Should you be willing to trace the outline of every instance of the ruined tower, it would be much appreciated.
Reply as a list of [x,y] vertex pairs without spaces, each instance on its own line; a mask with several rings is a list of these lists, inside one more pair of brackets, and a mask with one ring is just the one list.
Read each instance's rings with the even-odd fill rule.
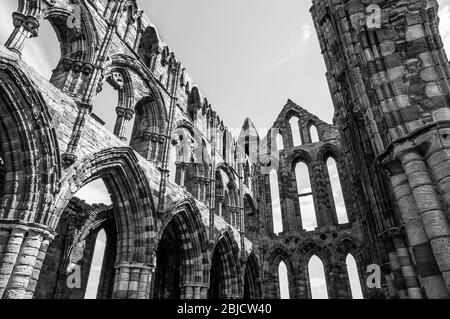
[[449,64],[439,32],[438,4],[435,0],[405,1],[342,1],[314,0],[311,10],[327,68],[327,77],[335,109],[335,120],[340,130],[345,147],[353,159],[353,170],[358,177],[366,198],[370,201],[370,213],[375,221],[376,235],[382,238],[389,262],[383,268],[390,286],[390,297],[421,298],[425,295],[430,298],[440,298],[448,296],[450,285],[450,232],[448,208],[449,189],[446,184],[450,173],[447,149],[449,109],[450,105]]

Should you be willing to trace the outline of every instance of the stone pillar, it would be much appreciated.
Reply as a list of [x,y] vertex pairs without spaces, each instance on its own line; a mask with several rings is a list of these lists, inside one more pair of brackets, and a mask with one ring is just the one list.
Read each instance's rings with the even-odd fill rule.
[[115,267],[116,271],[113,294],[113,299],[150,299],[151,283],[152,276],[155,268],[154,266],[141,263],[131,262],[120,262]]
[[218,211],[217,209],[218,215],[218,216],[223,217],[223,203],[225,198],[224,195],[217,195],[216,200],[217,198]]
[[186,170],[189,164],[184,162],[181,162],[177,163],[177,166],[180,171],[180,179],[179,184],[181,187],[185,187],[185,182]]
[[402,273],[405,283],[406,288],[410,299],[423,299],[422,293],[415,270],[412,264],[408,249],[406,244],[401,233],[396,233],[393,238],[393,243],[395,248],[398,255]]
[[330,278],[329,297],[331,299],[352,299],[349,277],[348,276],[347,266],[344,264],[332,264],[329,269],[329,280]]
[[114,129],[114,134],[118,137],[124,142],[127,142],[126,133],[127,133],[126,128],[126,123],[132,119],[133,117],[133,110],[124,108],[120,106],[116,108],[117,117],[116,122]]
[[408,179],[405,173],[400,170],[395,173],[391,173],[391,183],[396,200],[397,205],[405,225],[405,230],[412,249],[412,255],[418,274],[421,278],[421,283],[424,288],[428,298],[432,299],[443,298],[447,298],[448,296],[444,281],[436,261],[419,212],[409,184]]
[[425,162],[421,155],[416,151],[412,150],[402,154],[401,160],[407,177],[423,223],[425,231],[429,240],[437,263],[447,288],[447,291],[450,292],[450,226],[446,215],[442,209],[440,199],[434,187],[433,182]]
[[32,299],[37,280],[39,276],[45,254],[49,243],[54,237],[52,233],[44,227],[31,227],[25,224],[0,224],[0,298],[7,299]]
[[181,299],[188,300],[192,300],[207,299],[208,290],[208,286],[206,284],[200,283],[184,283],[180,285],[181,295]]
[[18,12],[13,12],[13,21],[14,29],[12,33],[4,45],[11,50],[21,55],[23,49],[25,44],[25,39],[35,37],[38,35],[38,29],[40,25],[38,19],[33,16],[26,16],[22,13]]
[[68,144],[66,152],[62,154],[62,158],[66,167],[73,165],[77,159],[76,153],[79,141],[83,132],[84,127],[86,118],[86,116],[92,112],[92,105],[88,103],[78,102],[78,115],[74,125],[71,138]]
[[393,286],[396,291],[396,295],[401,299],[407,299],[408,295],[407,293],[406,286],[401,267],[400,260],[392,240],[392,239],[387,232],[383,237],[383,241],[387,255],[388,255],[390,268],[391,272],[390,277],[391,277]]
[[392,299],[397,299],[399,298],[396,287],[395,287],[393,275],[392,270],[390,264],[384,264],[381,268],[382,272],[384,275],[386,290],[387,298]]

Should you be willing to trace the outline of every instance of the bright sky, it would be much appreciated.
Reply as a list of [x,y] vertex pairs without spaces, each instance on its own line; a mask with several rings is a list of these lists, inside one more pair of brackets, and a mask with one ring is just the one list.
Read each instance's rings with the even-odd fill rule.
[[[309,10],[312,1],[285,0],[146,0],[138,3],[158,29],[159,33],[182,62],[201,90],[229,128],[238,130],[246,117],[251,117],[261,136],[266,133],[289,98],[327,122],[332,123],[333,108],[325,77],[325,69]],[[59,58],[58,41],[47,22],[40,27],[40,36],[27,42],[23,58],[48,79]],[[102,116],[110,129],[114,123],[115,98],[106,87],[94,106],[94,112]],[[0,42],[4,43],[12,30],[11,13],[17,8],[17,0],[2,0],[0,7]],[[90,203],[111,202],[103,185],[97,181],[76,194]],[[448,52],[450,52],[450,0],[440,0],[441,33]]]

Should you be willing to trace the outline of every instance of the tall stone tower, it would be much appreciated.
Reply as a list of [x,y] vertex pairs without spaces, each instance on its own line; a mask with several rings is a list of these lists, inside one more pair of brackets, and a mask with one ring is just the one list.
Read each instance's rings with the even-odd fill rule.
[[358,178],[366,197],[370,199],[370,209],[379,238],[384,241],[386,263],[383,268],[390,290],[390,297],[411,298],[447,298],[450,290],[450,225],[449,221],[450,185],[450,155],[448,150],[450,143],[450,67],[439,32],[438,3],[434,0],[371,1],[363,0],[313,0],[311,11],[328,71],[327,77],[335,109],[335,120],[340,129],[344,145],[356,165],[354,171]]

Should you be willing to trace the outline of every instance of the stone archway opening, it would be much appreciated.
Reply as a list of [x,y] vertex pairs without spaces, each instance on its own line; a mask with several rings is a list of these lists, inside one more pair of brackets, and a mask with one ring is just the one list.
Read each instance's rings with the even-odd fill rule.
[[208,299],[240,299],[242,296],[240,275],[239,260],[239,249],[234,241],[227,232],[225,235],[220,238],[214,250],[211,261],[210,280],[210,285],[208,293]]
[[249,299],[262,299],[262,293],[260,277],[260,268],[258,264],[257,260],[253,252],[248,258],[245,268],[244,273],[244,293],[243,298],[248,300]]
[[157,261],[157,266],[155,274],[155,278],[154,299],[181,299],[181,289],[180,291],[182,262],[183,257],[181,235],[178,230],[173,220],[166,228],[159,243],[156,257]]
[[49,246],[38,283],[37,298],[67,299],[112,299],[114,281],[118,234],[114,209],[115,202],[111,199],[108,189],[102,179],[97,179],[86,185],[74,194],[61,217],[56,230],[56,236]]

